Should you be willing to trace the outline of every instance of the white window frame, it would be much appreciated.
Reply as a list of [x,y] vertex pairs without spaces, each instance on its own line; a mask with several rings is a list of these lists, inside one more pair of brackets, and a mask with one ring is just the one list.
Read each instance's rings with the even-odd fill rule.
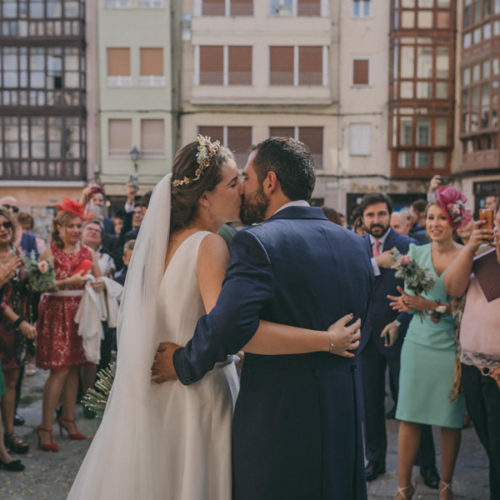
[[[271,14],[270,9],[271,4],[269,3],[269,13],[270,17],[298,17],[298,0],[292,0],[291,5],[291,12],[289,16],[281,16],[277,14]],[[328,17],[330,14],[330,7],[329,0],[320,0],[320,17]],[[269,2],[270,0],[265,0]],[[303,15],[299,17],[304,17]],[[284,2],[283,0],[283,4],[285,4]]]
[[[203,0],[194,0],[193,10],[193,14],[195,17],[199,17],[203,16],[202,12],[202,8]],[[231,14],[231,0],[225,0],[224,18],[225,17],[232,17]],[[211,17],[217,17],[215,16],[210,16]],[[209,17],[209,16],[205,16],[205,17]]]
[[166,80],[165,76],[141,75],[143,76],[139,76],[139,86],[144,87],[165,87],[166,85]]
[[[360,4],[360,15],[356,15],[355,12],[355,0],[351,0],[352,4],[351,17],[353,19],[371,19],[373,16],[372,10],[373,8],[373,1],[371,0],[358,0]],[[368,15],[364,15],[364,5],[365,3],[369,5],[370,6],[369,13]]]
[[[355,55],[351,57],[350,72],[350,87],[355,88],[367,88],[371,87],[372,81],[372,57],[365,55]],[[368,60],[368,83],[364,84],[354,83],[353,79],[354,77],[354,61],[358,60]]]
[[[372,156],[372,123],[362,122],[355,122],[349,124],[349,156],[356,156],[365,157]],[[369,131],[369,135],[368,148],[357,151],[355,146],[353,142],[355,138],[353,135],[353,127],[357,127],[356,126],[360,127],[362,126],[367,127]]]
[[164,0],[139,0],[139,8],[153,9],[162,8],[164,7]]

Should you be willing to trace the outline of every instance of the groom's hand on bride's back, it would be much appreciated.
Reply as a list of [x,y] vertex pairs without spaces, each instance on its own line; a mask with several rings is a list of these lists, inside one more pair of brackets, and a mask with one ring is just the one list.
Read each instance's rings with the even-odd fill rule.
[[151,370],[151,377],[152,383],[157,384],[178,379],[178,377],[174,366],[173,359],[174,352],[182,346],[172,343],[161,343],[157,350]]

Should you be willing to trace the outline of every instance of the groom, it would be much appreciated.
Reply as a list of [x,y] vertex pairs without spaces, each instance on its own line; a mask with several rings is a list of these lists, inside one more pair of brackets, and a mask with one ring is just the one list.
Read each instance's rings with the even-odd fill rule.
[[[219,361],[241,349],[254,335],[260,319],[324,331],[334,322],[352,312],[355,318],[364,318],[370,296],[373,273],[361,239],[354,234],[328,221],[320,209],[308,206],[315,180],[312,156],[303,144],[293,139],[270,138],[257,145],[251,153],[244,171],[244,197],[241,214],[243,223],[266,222],[244,229],[234,236],[231,248],[232,257],[217,304],[211,312],[200,319],[192,339],[184,348],[162,347],[156,357],[155,371],[170,379],[178,377],[184,385],[196,382]],[[360,500],[366,498],[361,429],[361,400],[358,364],[356,359],[324,353],[271,356],[246,354],[233,423],[233,487],[235,500]]]

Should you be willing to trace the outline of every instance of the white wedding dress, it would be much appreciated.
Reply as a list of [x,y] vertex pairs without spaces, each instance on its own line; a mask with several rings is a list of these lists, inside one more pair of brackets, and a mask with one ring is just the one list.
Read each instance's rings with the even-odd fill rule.
[[[136,245],[143,245],[137,255],[135,250],[126,284],[122,308],[134,308],[134,301],[138,301],[148,314],[140,309],[121,311],[122,323],[119,327],[117,372],[104,417],[75,480],[68,498],[86,500],[231,500],[231,424],[233,404],[237,394],[239,383],[234,363],[217,366],[198,382],[186,387],[177,381],[154,385],[150,381],[150,369],[158,343],[168,341],[183,345],[192,337],[198,318],[205,313],[196,273],[198,251],[203,238],[210,233],[201,231],[191,235],[179,246],[162,276],[162,270],[166,248],[164,239],[158,236],[158,221],[151,220],[154,194],[146,216],[149,220]],[[169,184],[161,188],[163,195],[168,194],[168,210],[170,206]],[[156,204],[156,213],[166,207]],[[156,261],[162,256],[161,265]]]

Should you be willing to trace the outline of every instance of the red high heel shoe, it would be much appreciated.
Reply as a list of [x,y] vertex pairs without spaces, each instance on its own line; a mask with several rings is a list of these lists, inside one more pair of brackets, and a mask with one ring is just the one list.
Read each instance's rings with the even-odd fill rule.
[[[43,451],[51,451],[56,452],[60,451],[58,446],[54,441],[53,436],[53,432],[51,429],[47,429],[40,426],[38,426],[36,430],[36,431],[38,438],[38,442],[39,448]],[[51,442],[49,443],[42,443],[41,436],[41,432],[49,433]]]
[[75,421],[72,419],[68,419],[61,416],[59,417],[58,417],[57,421],[59,425],[60,433],[61,437],[63,434],[63,429],[65,429],[68,434],[68,437],[73,440],[83,440],[88,438],[77,430],[73,433],[70,432],[68,428],[69,426],[64,424],[63,422],[68,422],[71,424],[75,425]]

